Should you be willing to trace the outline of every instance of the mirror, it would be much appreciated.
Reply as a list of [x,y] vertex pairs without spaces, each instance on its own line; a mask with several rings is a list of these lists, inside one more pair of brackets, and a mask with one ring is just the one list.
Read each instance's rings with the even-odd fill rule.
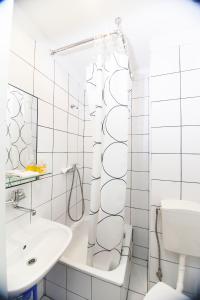
[[25,92],[18,88],[9,84],[8,91],[6,113],[6,187],[16,186],[23,182],[21,181],[30,181],[36,178],[27,178],[25,175],[24,178],[17,176],[16,175],[18,171],[24,171],[28,164],[37,164],[37,124],[38,114],[37,109],[38,103],[38,99],[34,96]]

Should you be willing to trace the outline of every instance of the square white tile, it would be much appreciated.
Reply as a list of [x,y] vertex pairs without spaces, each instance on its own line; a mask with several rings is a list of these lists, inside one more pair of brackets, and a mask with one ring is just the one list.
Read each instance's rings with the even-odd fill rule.
[[132,220],[131,222],[133,226],[142,227],[140,228],[148,229],[149,227],[149,222],[148,224],[149,219],[148,216],[148,212],[147,210],[139,209],[132,208],[131,211],[131,216]]
[[130,282],[129,289],[132,291],[137,292],[141,294],[145,295],[147,291],[147,266],[144,266],[134,263],[134,260],[132,263],[132,268]]
[[184,126],[182,129],[182,152],[185,153],[196,153],[200,154],[200,138],[199,140],[200,132],[200,127],[198,126]]
[[187,200],[196,202],[200,203],[200,184],[192,183],[187,183],[183,182],[182,185],[182,198],[183,200]]
[[144,190],[148,190],[149,188],[149,173],[147,172],[132,172],[132,188],[135,189]]
[[174,100],[173,101],[169,101],[153,102],[152,105],[151,126],[153,127],[168,126],[180,126],[180,101],[178,100]]
[[78,152],[78,135],[74,134],[68,133],[68,152]]
[[135,258],[139,258],[139,259],[147,261],[148,259],[148,248],[136,245],[133,245],[133,257]]
[[67,91],[68,91],[68,74],[64,68],[62,67],[61,62],[56,61],[55,64],[55,81],[57,85],[58,85]]
[[150,100],[152,101],[176,99],[180,99],[180,74],[176,73],[175,74],[171,74],[153,77],[150,78]]
[[86,274],[73,269],[69,267],[67,267],[67,289],[89,300],[91,299],[91,276],[89,276]]
[[79,296],[78,295],[71,292],[67,291],[67,300],[84,300],[86,299]]
[[152,128],[151,134],[152,133],[151,147],[152,153],[180,153],[180,142],[181,132],[180,128],[176,127],[165,127],[161,128]]
[[148,152],[149,150],[149,136],[147,135],[136,135],[132,136],[129,136],[130,141],[131,139],[132,145],[132,152]]
[[60,216],[66,213],[67,201],[67,194],[65,193],[62,195],[57,197],[52,200],[52,218],[53,220],[57,220]]
[[132,156],[132,170],[137,171],[148,171],[149,169],[149,154],[147,153],[133,153]]
[[136,208],[147,209],[148,209],[149,201],[149,192],[145,191],[141,191],[133,190],[131,192],[131,206]]
[[149,104],[149,100],[148,97],[144,97],[146,98],[141,98],[133,99],[132,102],[132,116],[147,115],[148,115]]
[[92,300],[100,300],[104,299],[115,300],[120,300],[120,287],[109,283],[102,280],[96,279],[97,278],[92,278]]
[[128,300],[143,300],[144,299],[144,295],[139,294],[131,291],[129,289],[128,296]]
[[66,192],[67,191],[66,176],[65,174],[59,174],[61,175],[57,175],[53,176],[53,198],[54,198]]
[[187,154],[189,155],[183,154],[182,158],[183,164],[182,171],[183,177],[183,181],[194,182],[200,182],[200,155],[193,155]]
[[155,205],[159,206],[160,205],[162,200],[167,199],[180,199],[180,182],[161,181],[157,180],[152,180],[151,189],[151,205]]
[[32,207],[35,208],[48,201],[51,200],[52,184],[52,177],[51,177],[43,179],[39,180],[38,180],[32,183]]
[[64,111],[55,107],[54,110],[54,128],[58,130],[67,131],[67,124],[68,114]]
[[60,263],[56,263],[56,264],[49,272],[46,277],[47,280],[52,282],[53,283],[57,284],[57,285],[62,287],[66,289],[66,285],[67,281],[66,276],[66,272],[67,268],[66,265]]
[[58,131],[59,130],[54,130],[54,152],[67,152],[67,134],[66,132]]
[[51,105],[53,102],[53,82],[51,81],[41,73],[36,70],[34,72],[34,95],[45,101],[49,102]]
[[151,164],[152,172],[152,179],[155,179],[180,181],[180,175],[181,171],[180,166],[180,154],[152,154],[152,160]]
[[54,105],[66,111],[67,111],[68,107],[68,95],[66,91],[62,88],[58,87],[60,86],[55,85],[54,96]]
[[39,99],[38,102],[38,123],[39,125],[51,128],[53,128],[53,106]]
[[93,152],[93,139],[90,137],[85,137],[84,140],[84,151],[87,152]]
[[59,174],[61,174],[61,170],[67,167],[67,153],[53,153],[53,173],[54,175]]
[[68,132],[76,134],[78,134],[79,129],[78,126],[78,118],[74,116],[69,114],[68,119]]
[[148,97],[149,93],[148,79],[147,78],[145,79],[134,80],[133,83],[133,90],[132,97],[135,98]]
[[142,116],[140,117],[132,117],[132,134],[148,134],[149,132],[149,117],[147,116]]
[[196,98],[194,98],[182,99],[182,124],[185,125],[200,125],[199,111],[200,109],[200,98],[198,97]]
[[80,90],[80,86],[76,80],[71,76],[69,76],[69,92],[73,97],[77,99],[79,98]]
[[47,281],[46,284],[46,295],[52,299],[57,300],[66,300],[66,290],[63,288],[53,284],[51,282]]
[[200,73],[200,69],[197,70],[187,71],[181,73],[181,96],[182,98],[199,97],[200,95],[200,88],[199,81]]
[[92,121],[90,120],[85,120],[85,125],[84,136],[93,136],[93,125],[94,125]]
[[38,152],[52,152],[53,146],[53,129],[46,128],[39,126],[38,129]]
[[148,229],[141,228],[137,227],[134,227],[133,230],[133,242],[134,246],[133,247],[135,247],[135,245],[136,245],[148,248],[149,246],[149,233]]
[[37,207],[36,211],[36,215],[35,216],[31,216],[31,221],[32,223],[35,219],[40,218],[45,218],[51,220],[51,210],[52,212],[51,205],[51,201],[49,201]]

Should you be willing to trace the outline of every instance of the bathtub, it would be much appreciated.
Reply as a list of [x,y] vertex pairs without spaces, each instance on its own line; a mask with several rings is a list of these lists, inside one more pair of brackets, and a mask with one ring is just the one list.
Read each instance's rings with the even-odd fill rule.
[[[80,296],[84,298],[93,300],[93,299],[97,300],[101,299],[106,300],[106,299],[111,300],[124,300],[127,298],[127,294],[129,281],[131,267],[132,245],[132,226],[125,224],[123,247],[122,255],[121,260],[119,266],[115,269],[111,271],[105,271],[97,269],[86,264],[87,254],[88,232],[88,217],[75,224],[74,223],[72,227],[73,235],[71,243],[64,253],[60,259],[60,263],[66,265],[68,269],[71,269],[76,272],[79,272],[88,276],[91,280],[91,296],[89,297],[76,292]],[[108,291],[112,290],[112,293]],[[111,298],[113,294],[114,298]],[[96,288],[96,290],[92,290]]]

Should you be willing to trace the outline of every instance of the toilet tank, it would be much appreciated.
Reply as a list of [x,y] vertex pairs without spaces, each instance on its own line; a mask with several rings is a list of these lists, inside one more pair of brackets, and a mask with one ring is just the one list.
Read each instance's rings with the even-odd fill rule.
[[167,250],[181,254],[193,256],[200,257],[200,204],[191,201],[179,200],[168,199],[161,201],[162,226],[163,238],[163,242],[164,246]]

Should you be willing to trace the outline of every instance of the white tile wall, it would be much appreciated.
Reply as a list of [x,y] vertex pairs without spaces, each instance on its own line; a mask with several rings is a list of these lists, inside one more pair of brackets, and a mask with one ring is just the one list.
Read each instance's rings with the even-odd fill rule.
[[187,98],[196,97],[200,96],[200,88],[199,81],[200,71],[198,68],[197,70],[193,70],[184,72],[181,73],[181,82],[182,80],[181,86],[181,90],[182,98]]
[[152,108],[151,123],[152,127],[172,126],[179,126],[180,124],[180,102],[179,100],[175,100],[173,101],[153,102],[152,104]]
[[185,125],[200,125],[199,115],[200,103],[200,99],[199,97],[195,98],[197,97],[193,98],[189,98],[185,99],[182,100],[182,124]]
[[[198,137],[200,133],[199,128],[200,87],[199,82],[200,73],[199,66],[200,61],[198,53],[199,44],[195,45],[181,45],[178,51],[174,49],[166,47],[165,51],[157,56],[157,52],[153,53],[152,68],[152,74],[157,76],[152,77],[150,81],[150,99],[152,102],[151,127],[151,150],[152,154],[150,175],[151,177],[150,194],[151,213],[150,216],[150,247],[149,270],[149,287],[158,280],[156,273],[158,266],[158,256],[157,245],[155,237],[155,206],[160,206],[161,200],[166,199],[173,202],[173,199],[185,199],[199,202],[200,188],[200,145]],[[163,249],[162,242],[162,234],[159,234],[161,245],[161,262],[163,274],[163,281],[175,288],[177,277],[177,255]],[[196,259],[187,261],[186,275],[184,283],[185,292],[194,293],[196,290],[196,286],[195,278],[199,276],[200,268],[200,260]],[[161,60],[165,61],[165,54],[169,51],[169,63],[171,64],[167,65]],[[158,232],[162,231],[159,217]],[[161,76],[158,74],[167,74]]]
[[[90,178],[92,163],[92,141],[91,137],[93,132],[92,123],[89,119],[86,104],[83,100],[83,94],[78,83],[49,55],[49,49],[43,43],[33,41],[29,37],[25,38],[22,33],[18,32],[18,36],[14,37],[10,68],[10,82],[39,98],[39,108],[38,115],[39,119],[38,134],[38,161],[48,162],[48,170],[53,173],[50,177],[23,186],[26,190],[28,186],[32,193],[26,201],[27,206],[36,208],[37,216],[30,218],[30,214],[13,215],[13,209],[8,208],[7,213],[9,230],[17,224],[23,226],[33,218],[43,217],[63,223],[67,219],[67,224],[71,224],[65,216],[67,191],[70,185],[70,178],[60,174],[61,167],[78,161],[80,165],[84,165],[84,194],[86,199],[90,200]],[[127,210],[130,218],[126,221],[131,223],[135,229],[135,255],[147,261],[148,249],[148,217],[149,163],[148,159],[149,145],[148,136],[149,132],[148,77],[134,80],[132,99],[132,106],[130,122],[129,182],[130,188]],[[46,286],[47,296],[60,300],[68,298],[73,300],[90,299],[92,293],[95,300],[99,299],[99,292],[102,288],[102,283],[106,298],[109,294],[110,299],[125,299],[126,292],[113,285],[101,282],[85,274],[81,274],[69,268],[67,279],[65,267],[59,264],[55,266],[47,277]],[[76,204],[78,198],[74,195],[79,194],[79,190],[74,188],[72,214],[76,217],[81,206]],[[26,48],[17,43],[27,40]],[[79,109],[71,109],[70,104],[75,104]],[[90,202],[87,201],[87,208]],[[66,283],[68,288],[66,292]]]
[[[29,214],[19,210],[15,210],[12,206],[7,206],[6,212],[7,220],[7,234],[9,234],[18,228],[25,225],[35,218],[42,217],[54,220],[64,223],[67,218],[66,213],[66,209],[69,183],[67,187],[67,176],[60,174],[61,168],[66,167],[70,160],[68,155],[71,150],[70,138],[67,125],[69,123],[71,132],[76,139],[76,143],[73,148],[74,162],[78,163],[81,170],[83,167],[83,149],[84,107],[83,103],[78,101],[79,95],[83,95],[80,85],[73,80],[69,79],[69,75],[67,71],[61,67],[57,61],[54,63],[55,58],[50,55],[49,48],[45,44],[32,39],[19,30],[13,30],[12,45],[10,56],[9,83],[14,85],[37,97],[38,97],[38,162],[46,162],[48,171],[52,173],[47,178],[19,186],[25,190],[26,198],[20,204],[29,208],[34,207],[38,213],[34,217]],[[48,275],[47,288],[50,298],[59,300],[66,299],[66,280],[66,275],[62,265],[56,265],[51,274]],[[82,119],[76,109],[76,117],[69,115],[68,103],[69,99],[68,89],[70,89],[71,98],[76,99],[76,103],[82,113]],[[73,208],[75,215],[81,210],[76,204],[79,199],[75,197],[75,205]],[[77,195],[76,186],[73,191],[73,195]],[[6,192],[9,199],[11,188]]]
[[171,74],[153,77],[151,77],[150,82],[150,89],[151,101],[157,101],[175,99],[179,99],[180,95],[180,75],[175,73],[176,74]]

